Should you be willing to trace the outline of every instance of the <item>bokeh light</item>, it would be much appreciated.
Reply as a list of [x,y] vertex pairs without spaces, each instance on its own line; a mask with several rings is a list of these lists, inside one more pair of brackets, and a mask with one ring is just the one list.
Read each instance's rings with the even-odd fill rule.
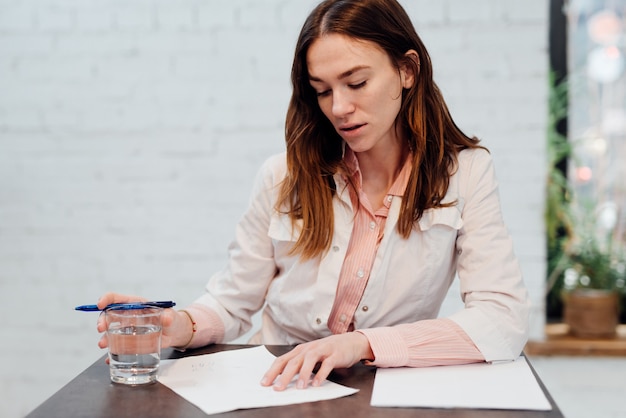
[[610,46],[618,44],[622,29],[622,22],[615,12],[608,10],[602,10],[590,17],[587,27],[590,39],[601,45]]
[[586,183],[590,181],[593,177],[593,172],[591,168],[586,166],[581,166],[583,167],[578,167],[576,170],[576,178],[578,182],[582,183]]
[[619,79],[624,69],[624,60],[623,55],[619,49],[615,46],[596,47],[589,53],[588,60],[588,76],[595,81],[606,84],[611,83]]

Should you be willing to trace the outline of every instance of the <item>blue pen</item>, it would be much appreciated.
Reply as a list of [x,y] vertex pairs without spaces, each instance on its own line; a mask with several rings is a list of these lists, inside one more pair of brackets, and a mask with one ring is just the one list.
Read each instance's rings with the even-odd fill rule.
[[170,308],[176,305],[176,303],[172,301],[151,301],[147,302],[139,302],[119,303],[115,303],[107,305],[104,309],[99,309],[97,305],[85,305],[77,306],[74,310],[83,311],[90,311],[113,310],[122,310],[141,309],[153,307],[164,308]]

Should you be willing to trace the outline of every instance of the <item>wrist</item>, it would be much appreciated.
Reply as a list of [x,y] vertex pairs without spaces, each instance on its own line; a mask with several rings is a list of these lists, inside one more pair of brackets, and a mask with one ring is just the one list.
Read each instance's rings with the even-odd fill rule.
[[358,336],[359,340],[359,346],[360,360],[365,361],[373,361],[375,358],[369,340],[366,335],[358,331],[355,331],[354,334]]
[[192,316],[188,311],[184,310],[177,311],[178,319],[184,323],[183,329],[174,348],[180,351],[185,351],[192,343],[194,339],[195,335],[197,331],[197,324]]

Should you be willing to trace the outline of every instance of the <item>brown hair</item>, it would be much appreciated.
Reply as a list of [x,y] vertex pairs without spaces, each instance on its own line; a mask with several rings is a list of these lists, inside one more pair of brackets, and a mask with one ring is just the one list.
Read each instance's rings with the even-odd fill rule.
[[[320,109],[314,89],[310,85],[306,59],[309,46],[322,35],[332,33],[345,35],[351,38],[375,43],[388,54],[394,66],[410,65],[415,75],[414,86],[403,91],[402,105],[398,117],[398,126],[412,153],[413,167],[403,199],[397,229],[403,237],[408,238],[415,223],[427,209],[450,205],[441,203],[447,191],[458,153],[461,149],[478,147],[479,140],[467,136],[457,127],[433,78],[432,66],[429,55],[402,6],[395,0],[326,0],[319,4],[306,19],[297,41],[291,75],[293,90],[286,118],[287,177],[282,183],[276,209],[288,213],[294,225],[297,220],[301,220],[302,230],[292,252],[307,258],[315,257],[330,247],[334,224],[332,200],[336,190],[333,175],[346,169],[342,157],[343,141]],[[405,55],[408,50],[415,50],[420,60],[410,59]]]

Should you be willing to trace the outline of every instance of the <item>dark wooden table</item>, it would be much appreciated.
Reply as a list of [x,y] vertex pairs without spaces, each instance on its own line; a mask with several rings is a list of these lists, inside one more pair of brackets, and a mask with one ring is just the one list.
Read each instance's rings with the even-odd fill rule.
[[[103,357],[80,374],[31,413],[28,418],[46,417],[83,418],[88,417],[149,418],[168,417],[184,418],[207,417],[205,413],[160,383],[144,386],[131,387],[110,383],[108,367]],[[229,417],[248,418],[307,418],[312,417],[407,418],[411,417],[430,418],[563,418],[562,414],[543,384],[535,373],[540,384],[552,405],[553,411],[488,410],[480,409],[380,408],[370,407],[370,402],[376,368],[358,364],[348,369],[338,369],[331,374],[329,380],[360,390],[355,394],[338,399],[285,406],[240,410],[214,415],[221,418]],[[251,347],[246,345],[232,345],[220,344],[181,353],[171,350],[164,350],[161,358],[178,358],[227,350]],[[267,346],[275,356],[286,352],[292,347],[282,346]],[[207,396],[221,396],[217,393],[207,393]]]

